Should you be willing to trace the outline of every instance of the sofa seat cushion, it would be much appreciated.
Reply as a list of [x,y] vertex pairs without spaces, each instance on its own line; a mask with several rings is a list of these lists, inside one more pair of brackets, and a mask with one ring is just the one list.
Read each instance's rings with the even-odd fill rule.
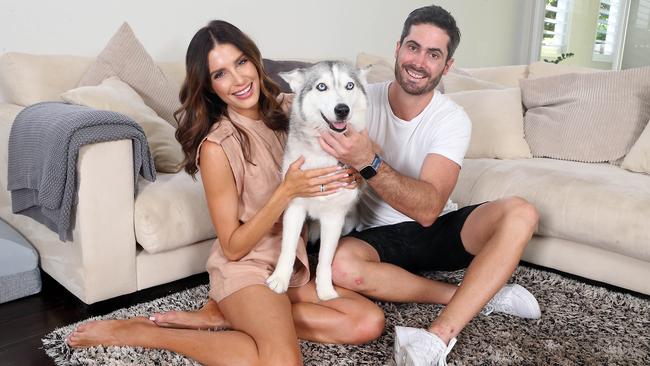
[[198,242],[216,237],[211,220],[199,174],[196,182],[185,171],[174,174],[167,174],[159,173],[155,182],[150,182],[140,179],[139,184],[139,191],[135,201],[134,216],[135,233],[137,242],[149,253],[156,253],[174,249]]
[[462,206],[492,200],[507,196],[519,196],[525,198],[537,208],[540,214],[538,234],[583,243],[650,262],[650,225],[646,222],[650,214],[650,176],[631,172],[609,164],[593,164],[537,158],[521,160],[465,159],[458,183],[451,198]]

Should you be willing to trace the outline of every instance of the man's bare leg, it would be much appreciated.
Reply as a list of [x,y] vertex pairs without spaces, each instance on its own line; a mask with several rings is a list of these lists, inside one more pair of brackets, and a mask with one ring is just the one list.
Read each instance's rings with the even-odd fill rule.
[[469,215],[461,232],[461,238],[467,251],[475,256],[465,273],[463,280],[451,300],[428,329],[447,343],[461,331],[464,327],[506,283],[516,268],[526,246],[537,228],[538,214],[535,208],[523,199],[517,198],[506,198],[479,206]]
[[377,251],[369,244],[359,239],[351,237],[346,237],[341,240],[333,265],[333,281],[339,286],[353,290],[371,298],[378,299],[384,301],[447,304],[451,299],[457,289],[456,285],[428,279],[409,272],[395,265],[381,262]]
[[387,301],[432,303],[447,304],[440,316],[433,322],[430,329],[446,342],[458,334],[462,329],[485,305],[508,280],[518,263],[523,250],[533,234],[537,224],[537,213],[533,206],[518,198],[508,198],[484,204],[475,209],[469,216],[461,232],[461,238],[468,252],[476,255],[467,270],[460,287],[431,280],[413,274],[397,266],[380,262],[376,250],[368,244],[355,238],[344,238],[339,246],[339,251],[334,261],[333,277],[336,284],[373,298]]

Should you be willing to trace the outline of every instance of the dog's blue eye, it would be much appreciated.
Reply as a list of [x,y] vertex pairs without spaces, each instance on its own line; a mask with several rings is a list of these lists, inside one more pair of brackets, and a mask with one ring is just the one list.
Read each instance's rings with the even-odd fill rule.
[[320,84],[317,84],[316,88],[318,89],[316,90],[323,91],[327,90],[327,86],[323,83],[318,83]]
[[348,90],[352,90],[354,88],[355,84],[353,82],[349,82],[347,83],[345,88]]

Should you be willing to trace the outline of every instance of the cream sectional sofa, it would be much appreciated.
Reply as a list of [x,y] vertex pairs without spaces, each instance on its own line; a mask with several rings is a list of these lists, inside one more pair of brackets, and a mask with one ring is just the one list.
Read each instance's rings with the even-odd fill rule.
[[[39,252],[41,268],[84,302],[88,304],[180,279],[204,271],[210,247],[215,238],[200,180],[195,181],[183,171],[175,174],[158,173],[154,184],[139,177],[139,194],[135,198],[131,141],[125,140],[99,143],[82,147],[78,160],[78,200],[71,242],[60,242],[57,234],[29,217],[12,214],[10,193],[7,189],[7,146],[13,119],[24,107],[42,101],[59,100],[62,93],[76,87],[85,70],[94,62],[93,58],[69,56],[43,56],[9,53],[0,57],[0,89],[2,100],[0,106],[0,155],[0,217],[22,233]],[[158,64],[170,79],[180,84],[184,76],[184,66],[178,63]]]
[[[204,271],[205,262],[215,236],[206,205],[200,180],[194,181],[183,171],[173,174],[159,173],[154,183],[140,179],[138,195],[134,196],[131,142],[124,140],[83,146],[78,159],[79,187],[72,242],[61,242],[56,234],[28,217],[12,214],[10,194],[6,189],[7,148],[0,149],[0,215],[0,217],[22,233],[38,250],[43,270],[88,304],[175,280]],[[524,255],[526,261],[644,293],[650,295],[650,226],[646,223],[650,215],[650,176],[631,172],[610,164],[591,164],[536,158],[504,160],[472,158],[465,161],[453,199],[462,206],[510,195],[518,195],[531,201],[540,211],[540,227]],[[74,56],[42,56],[8,53],[0,57],[0,146],[7,146],[12,123],[19,110],[31,104],[48,100],[59,100],[62,93],[74,88],[94,59]],[[524,65],[465,70],[466,76],[480,79],[484,86],[491,83],[517,87],[518,80],[529,76],[529,67]],[[161,63],[160,67],[168,78],[180,84],[184,73],[183,64]],[[446,86],[454,85],[449,79]]]
[[[506,159],[466,158],[456,187],[451,198],[461,206],[497,199],[501,197],[515,195],[528,199],[540,212],[539,228],[522,256],[525,261],[650,295],[650,203],[649,146],[650,123],[647,123],[642,137],[637,141],[636,152],[645,144],[645,169],[643,173],[626,170],[617,165],[605,163],[589,163],[543,158]],[[595,72],[587,69],[542,63],[527,65],[462,70],[472,78],[509,87],[518,87],[520,79],[528,79],[572,73]],[[455,76],[451,76],[451,85],[459,86]],[[489,86],[470,85],[478,89]],[[467,84],[467,80],[461,80],[460,85]],[[494,106],[498,111],[502,106]]]

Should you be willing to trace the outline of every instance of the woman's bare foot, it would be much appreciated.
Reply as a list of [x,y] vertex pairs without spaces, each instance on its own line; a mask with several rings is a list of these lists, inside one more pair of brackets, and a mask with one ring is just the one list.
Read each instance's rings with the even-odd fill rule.
[[92,321],[79,325],[66,339],[66,343],[70,346],[76,348],[83,348],[101,345],[106,346],[147,346],[147,330],[157,327],[153,322],[143,317],[138,317],[125,320],[110,320]]
[[230,324],[225,318],[218,307],[218,305],[213,299],[208,299],[208,302],[200,309],[196,311],[174,311],[163,313],[154,313],[149,319],[159,326],[171,328],[192,329],[212,329],[219,328],[221,329],[230,328]]

